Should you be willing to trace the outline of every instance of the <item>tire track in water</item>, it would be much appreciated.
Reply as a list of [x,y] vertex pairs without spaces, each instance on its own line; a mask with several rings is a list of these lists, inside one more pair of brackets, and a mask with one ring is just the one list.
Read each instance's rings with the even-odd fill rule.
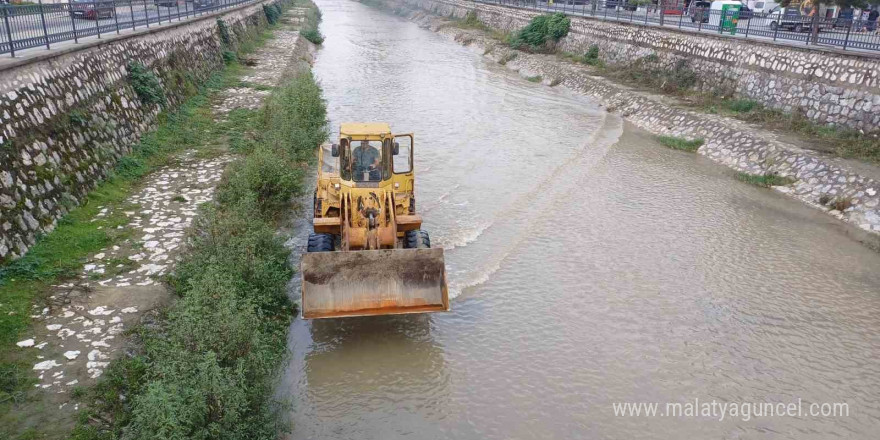
[[[456,298],[466,289],[485,283],[501,266],[503,262],[518,246],[530,236],[529,231],[535,222],[553,212],[553,207],[559,205],[559,200],[574,192],[581,177],[589,173],[607,154],[623,133],[623,121],[617,116],[605,113],[598,127],[582,145],[581,149],[567,160],[554,168],[531,190],[521,195],[507,208],[498,213],[490,222],[472,229],[471,234],[438,240],[447,253],[447,266],[454,266],[450,271],[449,292],[450,298]],[[489,255],[478,255],[485,250],[490,250]],[[477,255],[466,258],[470,250]],[[467,264],[461,265],[462,260],[469,260]]]

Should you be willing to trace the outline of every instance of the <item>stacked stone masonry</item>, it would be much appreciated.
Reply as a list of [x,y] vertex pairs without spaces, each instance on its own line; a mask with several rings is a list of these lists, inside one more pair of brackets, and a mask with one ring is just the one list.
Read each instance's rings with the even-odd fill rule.
[[[843,126],[872,132],[880,129],[880,58],[876,55],[765,42],[752,39],[748,40],[630,23],[620,23],[588,17],[573,17],[570,34],[560,41],[560,50],[583,55],[592,45],[597,45],[604,61],[611,63],[628,63],[652,54],[656,55],[664,65],[672,66],[684,58],[699,77],[701,89],[755,100],[769,107],[789,112],[800,111],[816,122]],[[449,17],[464,18],[468,11],[475,11],[480,21],[497,30],[508,32],[522,28],[539,12],[523,9],[457,0],[400,0],[404,4]]]
[[216,19],[225,21],[234,47],[240,38],[259,31],[267,25],[263,5],[272,1],[265,1],[164,28],[149,30],[92,44],[85,44],[77,50],[62,50],[54,55],[0,68],[0,219],[0,263],[12,260],[24,254],[40,235],[52,231],[61,217],[81,202],[86,194],[112,170],[119,158],[129,153],[140,137],[154,127],[162,106],[142,103],[128,81],[128,64],[135,61],[149,67],[161,80],[167,99],[164,109],[175,109],[195,84],[199,84],[223,65],[223,47]]

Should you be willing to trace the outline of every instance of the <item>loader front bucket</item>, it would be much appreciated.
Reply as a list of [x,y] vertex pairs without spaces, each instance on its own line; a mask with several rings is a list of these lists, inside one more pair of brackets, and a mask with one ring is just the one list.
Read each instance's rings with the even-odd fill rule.
[[303,253],[301,263],[302,289],[302,311],[304,319],[380,315],[449,311],[449,306],[443,249],[388,249],[384,250]]

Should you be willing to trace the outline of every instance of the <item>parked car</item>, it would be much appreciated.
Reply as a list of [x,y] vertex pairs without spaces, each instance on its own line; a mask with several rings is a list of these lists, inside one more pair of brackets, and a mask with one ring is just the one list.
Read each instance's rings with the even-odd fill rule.
[[192,10],[201,10],[214,8],[217,4],[217,0],[186,0],[192,4]]
[[710,1],[699,0],[691,3],[690,8],[690,13],[691,21],[694,23],[702,22],[703,23],[708,23],[709,19],[711,5]]
[[177,0],[154,0],[154,3],[156,6],[170,8],[174,8],[178,6],[178,4]]
[[77,18],[88,19],[113,18],[115,15],[115,4],[113,1],[91,0],[71,0],[69,12],[72,18]]
[[[773,31],[780,29],[796,32],[809,31],[811,27],[812,17],[803,15],[799,9],[795,8],[791,8],[775,7],[765,19],[765,23]],[[820,19],[819,24],[819,30],[821,31],[823,27],[827,26],[827,23]]]

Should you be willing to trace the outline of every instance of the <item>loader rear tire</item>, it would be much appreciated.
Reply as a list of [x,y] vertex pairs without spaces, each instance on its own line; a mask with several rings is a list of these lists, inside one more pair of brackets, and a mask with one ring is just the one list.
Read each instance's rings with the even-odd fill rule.
[[308,241],[307,252],[331,252],[335,250],[335,238],[333,234],[319,233],[310,233]]
[[423,249],[431,247],[429,235],[427,231],[421,230],[414,230],[405,232],[405,248],[410,249]]

